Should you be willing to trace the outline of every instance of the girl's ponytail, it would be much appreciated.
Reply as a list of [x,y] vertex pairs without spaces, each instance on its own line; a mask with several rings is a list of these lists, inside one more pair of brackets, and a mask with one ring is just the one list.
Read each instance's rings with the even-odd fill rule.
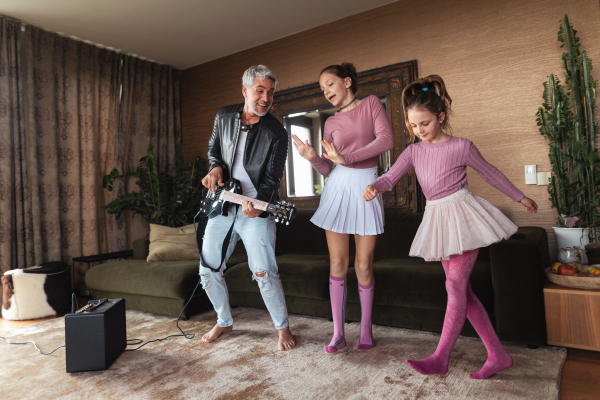
[[414,133],[408,119],[408,111],[411,109],[426,109],[438,117],[442,112],[446,115],[444,121],[441,125],[441,130],[448,134],[451,134],[451,127],[449,121],[449,116],[452,112],[451,107],[452,100],[447,92],[445,84],[442,78],[438,75],[429,75],[410,84],[405,88],[402,95],[402,99],[405,122],[411,136],[411,141],[414,141],[415,137]]

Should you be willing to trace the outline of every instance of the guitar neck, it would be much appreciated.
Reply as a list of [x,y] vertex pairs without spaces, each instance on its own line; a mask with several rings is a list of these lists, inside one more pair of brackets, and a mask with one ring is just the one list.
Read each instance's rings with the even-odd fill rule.
[[266,211],[269,203],[265,202],[245,196],[230,192],[225,191],[221,193],[223,193],[222,200],[242,205],[241,204],[245,201],[248,201],[252,203],[255,209],[260,209],[258,210]]

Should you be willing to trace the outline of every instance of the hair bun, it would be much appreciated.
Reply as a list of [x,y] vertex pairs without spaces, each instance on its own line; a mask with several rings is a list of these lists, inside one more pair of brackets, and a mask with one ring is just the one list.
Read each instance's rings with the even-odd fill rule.
[[351,78],[352,83],[350,89],[355,94],[358,89],[358,77],[355,66],[352,63],[344,62],[339,65],[331,65],[325,68],[321,72],[321,74],[325,73],[325,72],[333,74],[342,79]]
[[348,74],[348,75],[352,76],[357,74],[355,66],[352,63],[344,62],[340,65]]

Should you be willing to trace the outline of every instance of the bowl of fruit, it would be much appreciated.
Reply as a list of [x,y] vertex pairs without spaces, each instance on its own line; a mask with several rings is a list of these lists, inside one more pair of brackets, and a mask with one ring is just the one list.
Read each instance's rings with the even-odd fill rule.
[[549,280],[554,283],[563,286],[582,289],[600,290],[600,264],[592,265],[583,265],[577,262],[573,262],[566,264],[557,261],[552,267],[546,268],[545,272]]

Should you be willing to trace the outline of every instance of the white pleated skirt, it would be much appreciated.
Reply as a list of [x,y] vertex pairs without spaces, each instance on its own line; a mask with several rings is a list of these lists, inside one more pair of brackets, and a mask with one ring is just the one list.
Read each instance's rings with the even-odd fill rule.
[[373,183],[377,178],[377,167],[361,169],[351,168],[337,165],[327,180],[322,192],[319,207],[311,219],[314,224],[326,230],[344,234],[356,234],[364,236],[384,233],[384,214],[382,198],[380,193],[370,202],[363,201],[362,194],[367,186]]
[[428,261],[448,260],[450,255],[458,255],[464,252],[487,246],[508,238],[517,231],[518,227],[499,210],[485,200],[472,194],[464,188],[454,193],[441,199],[427,201],[423,219],[413,241],[409,254],[410,256],[421,257]]

